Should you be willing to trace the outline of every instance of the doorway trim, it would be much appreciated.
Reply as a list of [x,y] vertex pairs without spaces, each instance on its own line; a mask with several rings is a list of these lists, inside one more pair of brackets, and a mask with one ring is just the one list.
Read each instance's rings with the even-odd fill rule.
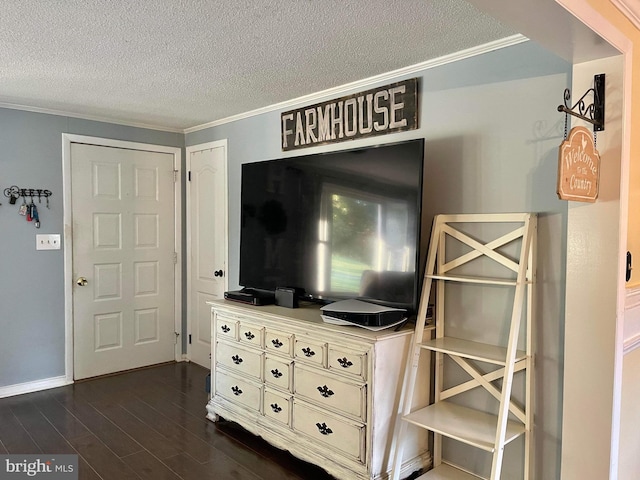
[[174,276],[175,280],[174,293],[175,298],[174,331],[179,333],[174,346],[174,356],[176,361],[182,361],[182,293],[181,289],[182,277],[182,185],[181,176],[182,154],[181,148],[80,135],[62,133],[63,212],[64,300],[65,322],[65,375],[67,383],[74,383],[74,376],[73,315],[73,222],[71,180],[71,143],[77,143],[133,150],[141,150],[159,153],[167,153],[173,155],[174,181],[174,222],[176,262],[174,264]]
[[[623,58],[623,91],[621,159],[620,166],[619,245],[617,296],[615,319],[615,347],[613,363],[613,382],[610,442],[609,472],[610,478],[617,478],[619,453],[622,389],[622,374],[625,340],[625,316],[627,291],[625,281],[626,258],[628,227],[629,193],[629,170],[631,151],[631,111],[633,43],[622,31],[588,3],[581,0],[554,0],[575,17],[619,51]],[[568,248],[567,255],[571,253]]]
[[[225,202],[224,209],[226,213],[225,218],[224,232],[225,242],[225,273],[224,277],[225,289],[228,287],[229,249],[228,245],[229,231],[228,218],[229,220],[228,209],[229,194],[228,191],[228,143],[227,139],[219,140],[187,146],[185,150],[185,163],[187,172],[191,171],[191,153],[199,151],[223,147],[225,152],[224,159],[224,171],[225,183],[224,196]],[[188,308],[191,297],[191,271],[192,263],[189,259],[191,258],[191,252],[187,250],[186,274],[186,301],[187,305],[186,324],[186,332],[191,334],[193,323],[193,316],[189,314]],[[186,197],[186,213],[185,217],[186,241],[187,249],[191,247],[191,236],[190,195],[191,184],[187,178]],[[191,361],[191,348],[187,339],[185,356],[187,360]]]

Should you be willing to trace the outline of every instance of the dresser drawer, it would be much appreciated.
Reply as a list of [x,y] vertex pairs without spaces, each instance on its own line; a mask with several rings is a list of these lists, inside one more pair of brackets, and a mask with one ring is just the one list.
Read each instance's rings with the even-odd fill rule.
[[218,338],[224,338],[230,340],[237,340],[238,324],[238,320],[219,315],[216,315],[216,321],[215,326],[216,330],[216,334]]
[[215,356],[217,364],[223,366],[236,372],[250,376],[258,380],[262,379],[262,374],[263,352],[244,348],[237,344],[221,342],[216,343],[216,351]]
[[367,354],[362,352],[356,352],[352,350],[336,346],[330,345],[328,351],[328,363],[329,369],[344,374],[356,377],[365,381],[366,379]]
[[239,331],[238,336],[240,342],[252,345],[262,349],[263,344],[264,332],[264,327],[258,325],[243,321],[241,321],[238,328]]
[[290,425],[291,407],[291,396],[267,389],[265,389],[263,410],[265,416],[273,419],[280,423],[288,426]]
[[296,359],[320,366],[325,366],[326,343],[321,342],[304,336],[296,336],[295,341],[295,350],[294,354]]
[[329,447],[337,452],[364,463],[365,455],[365,426],[316,409],[294,398],[293,415],[292,421],[294,430],[307,436],[322,445]]
[[292,357],[293,336],[292,334],[278,331],[267,328],[265,334],[265,350],[275,352]]
[[274,357],[267,354],[265,355],[264,374],[265,383],[288,391],[292,391],[293,365],[292,361],[288,361],[279,357]]
[[216,370],[215,394],[227,399],[235,404],[240,404],[247,408],[256,412],[260,412],[260,407],[262,403],[262,387],[247,380],[230,374],[224,371]]
[[326,372],[303,367],[296,364],[294,370],[294,393],[311,401],[324,408],[330,409],[365,420],[366,416],[366,389],[364,385],[351,383]]

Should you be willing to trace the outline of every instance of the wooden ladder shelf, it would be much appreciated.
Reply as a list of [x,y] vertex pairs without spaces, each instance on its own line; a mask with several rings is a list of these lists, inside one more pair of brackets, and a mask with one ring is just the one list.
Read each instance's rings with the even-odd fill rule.
[[[413,349],[408,362],[402,397],[402,419],[397,426],[392,479],[398,480],[407,429],[410,423],[433,433],[433,468],[417,480],[477,480],[482,475],[448,463],[444,456],[442,438],[446,437],[482,450],[492,455],[490,480],[500,480],[505,446],[524,434],[524,454],[523,479],[532,478],[533,420],[533,334],[533,320],[537,216],[529,213],[510,214],[439,215],[434,219],[420,304],[413,340]],[[515,289],[508,297],[510,315],[495,320],[498,331],[508,331],[507,345],[491,345],[446,335],[449,321],[445,315],[445,289],[453,285],[489,285]],[[434,377],[434,401],[425,408],[413,408],[412,399],[416,382],[430,382],[432,371],[420,372],[420,355],[435,352]],[[497,401],[497,414],[463,406],[453,400],[455,396],[480,387]],[[451,381],[444,382],[445,357],[457,365],[471,378],[451,386]],[[513,375],[519,372],[524,375],[525,389],[524,398],[517,402],[512,398]],[[426,324],[429,301],[435,301],[435,339]],[[455,301],[472,301],[465,296],[465,287],[457,287]],[[498,276],[483,277],[482,272],[499,272]],[[474,236],[490,237],[490,241],[480,240]],[[459,327],[461,320],[469,322],[473,320],[456,318]],[[481,370],[478,363],[491,365]],[[520,334],[523,322],[525,335]],[[465,232],[472,230],[474,237]],[[519,343],[526,346],[518,350]],[[435,297],[431,296],[435,285]]]

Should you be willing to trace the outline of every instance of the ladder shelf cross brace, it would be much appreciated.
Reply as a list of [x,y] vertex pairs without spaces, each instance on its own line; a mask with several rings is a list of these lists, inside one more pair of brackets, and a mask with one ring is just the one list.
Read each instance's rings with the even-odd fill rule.
[[[402,404],[401,421],[397,421],[392,480],[398,480],[407,425],[412,424],[434,433],[433,469],[417,479],[471,479],[486,474],[448,464],[441,439],[446,437],[490,453],[492,457],[490,480],[500,480],[505,446],[524,434],[523,479],[532,479],[533,419],[533,330],[537,215],[529,213],[516,214],[438,215],[434,220],[419,310],[414,335],[413,355],[409,356],[401,400]],[[462,285],[454,291],[468,312],[473,311],[467,303],[479,297],[471,295],[465,298],[466,285],[494,285],[513,288],[515,292],[507,297],[509,314],[496,325],[496,331],[508,331],[507,345],[493,345],[447,336],[447,316],[445,312],[445,290],[450,283]],[[451,401],[456,396],[478,388],[497,403],[497,414],[465,407]],[[430,382],[433,373],[434,401],[431,405],[414,410],[412,400],[416,382]],[[507,270],[503,278],[490,278],[468,274],[481,259]],[[458,379],[444,388],[444,363],[445,357],[457,365],[471,378],[465,381]],[[435,292],[435,338],[425,340],[425,324],[427,307]],[[420,372],[420,354],[434,352],[436,357],[432,372]],[[524,400],[511,397],[515,373],[524,376]],[[490,364],[498,367],[486,374],[475,362]],[[447,259],[448,249],[459,252],[462,244],[469,251]],[[512,259],[497,250],[508,245],[515,252]],[[464,228],[473,226],[474,235],[494,237],[487,239],[473,238]],[[521,340],[526,344],[524,350],[517,348]],[[458,273],[463,265],[466,271]]]

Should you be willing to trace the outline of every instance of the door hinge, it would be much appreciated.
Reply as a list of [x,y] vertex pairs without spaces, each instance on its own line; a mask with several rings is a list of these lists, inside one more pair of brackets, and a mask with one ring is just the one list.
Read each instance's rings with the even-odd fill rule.
[[190,183],[191,179],[191,171],[188,171],[188,180]]
[[190,334],[189,333],[188,340],[189,345],[191,345],[192,341],[192,335]]
[[178,262],[178,256],[177,252],[174,252],[174,264],[177,264]]
[[174,182],[175,184],[178,180],[178,178],[179,170],[173,170],[174,178]]
[[178,339],[180,335],[180,333],[178,332],[174,332],[175,336],[175,344],[179,343],[178,342]]
[[632,268],[632,256],[631,252],[627,251],[626,256],[626,279],[627,283],[631,278]]

